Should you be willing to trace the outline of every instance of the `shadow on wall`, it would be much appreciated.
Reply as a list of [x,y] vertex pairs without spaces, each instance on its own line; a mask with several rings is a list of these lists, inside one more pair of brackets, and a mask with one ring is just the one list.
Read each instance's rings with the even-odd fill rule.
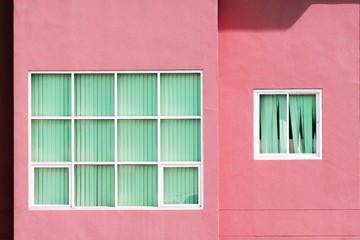
[[219,30],[240,29],[265,30],[286,30],[292,26],[312,4],[359,4],[360,0],[280,0],[219,0]]
[[13,156],[13,91],[13,1],[9,0],[4,1],[0,1],[0,73],[0,108],[1,112],[0,119],[0,196],[0,239],[13,239]]

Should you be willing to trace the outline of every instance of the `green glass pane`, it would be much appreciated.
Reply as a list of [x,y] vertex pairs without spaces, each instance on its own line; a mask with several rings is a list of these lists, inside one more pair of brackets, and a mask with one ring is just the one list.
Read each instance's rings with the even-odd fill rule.
[[164,168],[164,204],[198,204],[198,168],[192,167],[179,167],[175,168]]
[[118,120],[118,161],[157,161],[157,120]]
[[31,110],[32,116],[71,116],[71,74],[31,74]]
[[75,74],[75,116],[114,116],[114,74]]
[[71,120],[31,120],[31,162],[67,162],[71,161]]
[[157,113],[157,74],[118,74],[118,116],[155,116]]
[[201,116],[201,92],[200,73],[174,73],[172,74],[161,74],[160,80],[161,102],[160,100],[161,110],[161,116]]
[[69,205],[69,172],[67,168],[34,168],[34,200],[36,205]]
[[75,202],[76,206],[114,206],[114,191],[115,187],[114,182],[114,166],[99,166],[79,165],[75,167]]
[[289,99],[290,113],[290,130],[292,138],[290,141],[290,153],[316,153],[316,94],[310,95],[290,95]]
[[260,95],[260,140],[261,138],[260,151],[262,153],[286,153],[287,151],[287,102],[286,95]]
[[110,162],[114,161],[114,120],[75,120],[75,162]]
[[161,161],[201,161],[201,125],[200,120],[161,120]]
[[119,165],[118,170],[118,202],[119,206],[157,206],[157,195],[158,193],[157,188],[158,184],[157,179],[157,165]]

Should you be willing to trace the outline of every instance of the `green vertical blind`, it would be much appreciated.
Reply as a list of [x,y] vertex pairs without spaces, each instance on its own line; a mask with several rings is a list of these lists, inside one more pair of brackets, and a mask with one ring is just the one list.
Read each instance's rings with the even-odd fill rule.
[[185,120],[161,120],[161,160],[166,162],[171,161],[201,161],[201,131],[200,120],[187,119]]
[[109,166],[99,165],[95,166],[85,165],[79,165],[75,167],[75,206],[114,206],[115,181],[114,172],[114,166]]
[[114,116],[114,74],[75,74],[75,116]]
[[158,178],[156,165],[119,165],[118,170],[118,206],[157,206],[158,198],[158,183],[157,178]]
[[69,173],[68,168],[34,168],[34,203],[37,205],[69,205],[69,182],[68,177]]
[[298,95],[278,95],[260,95],[260,141],[261,139],[260,150],[261,153],[308,153],[313,154],[317,152],[316,147],[316,94]]
[[201,116],[201,108],[200,104],[201,96],[201,90],[200,73],[180,73],[176,74],[161,74],[160,80],[161,102],[161,116]]
[[198,168],[194,167],[168,167],[164,169],[164,204],[198,204],[198,194],[199,196],[198,187]]
[[114,120],[75,120],[75,161],[80,162],[114,162]]
[[118,116],[157,116],[157,74],[118,74]]
[[71,116],[71,74],[31,74],[31,116]]
[[[31,74],[31,160],[34,173],[34,205],[70,205],[69,184],[73,190],[74,207],[125,207],[129,206],[150,207],[158,207],[160,202],[167,204],[199,204],[199,171],[201,163],[201,73],[166,73],[161,72],[139,73],[99,73]],[[185,168],[182,162],[188,163]],[[164,199],[157,199],[161,195]]]
[[118,120],[118,161],[122,161],[151,162],[157,161],[157,120]]
[[32,143],[31,148],[31,162],[71,162],[71,124],[70,120],[31,120],[31,139]]

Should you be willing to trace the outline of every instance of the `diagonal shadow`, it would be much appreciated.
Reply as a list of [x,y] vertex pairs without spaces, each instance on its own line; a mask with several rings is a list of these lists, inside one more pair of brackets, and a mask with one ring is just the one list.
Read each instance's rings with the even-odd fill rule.
[[291,27],[312,4],[359,4],[360,0],[219,0],[219,20],[218,18],[219,26],[219,30],[236,29],[268,30],[277,29],[287,29]]

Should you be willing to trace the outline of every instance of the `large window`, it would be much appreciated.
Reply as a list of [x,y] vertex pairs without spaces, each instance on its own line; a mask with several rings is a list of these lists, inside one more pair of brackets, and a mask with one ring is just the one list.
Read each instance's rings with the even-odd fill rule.
[[321,90],[254,90],[254,159],[271,159],[269,160],[284,159],[292,160],[299,159],[321,159]]
[[30,99],[29,114],[30,143],[29,148],[29,208],[34,209],[129,209],[133,208],[150,209],[199,209],[203,206],[202,187],[202,71],[152,71],[148,72],[33,72],[29,74]]

